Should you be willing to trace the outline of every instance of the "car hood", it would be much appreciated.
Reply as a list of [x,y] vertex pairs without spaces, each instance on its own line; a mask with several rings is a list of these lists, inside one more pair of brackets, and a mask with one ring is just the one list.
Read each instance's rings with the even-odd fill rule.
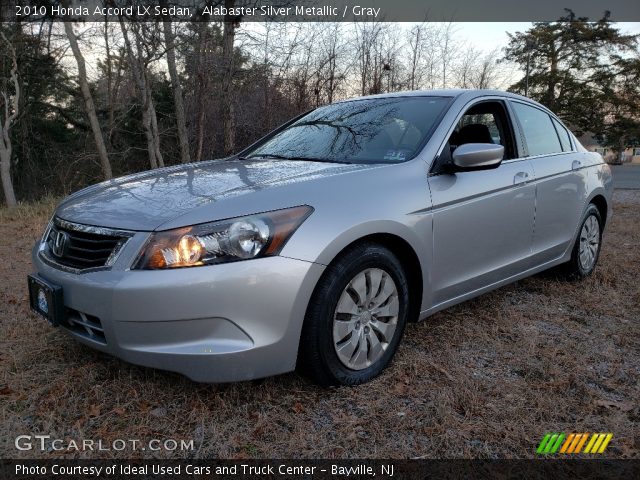
[[[326,163],[322,162],[271,160],[245,160],[233,159],[211,161],[158,169],[103,182],[76,192],[61,203],[56,212],[57,217],[69,221],[89,225],[140,231],[150,231],[195,209],[214,203],[240,196],[254,195],[264,191],[372,167],[371,165]],[[259,203],[252,211],[243,212],[248,214],[264,210]],[[284,204],[277,208],[290,206]]]

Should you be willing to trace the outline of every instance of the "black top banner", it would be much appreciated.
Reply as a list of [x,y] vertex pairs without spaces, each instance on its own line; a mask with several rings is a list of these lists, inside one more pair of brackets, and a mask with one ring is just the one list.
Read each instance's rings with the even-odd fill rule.
[[23,21],[39,21],[52,18],[59,21],[116,21],[122,18],[127,21],[155,21],[170,17],[175,21],[221,21],[233,19],[243,21],[339,22],[368,21],[397,22],[496,22],[519,21],[555,21],[567,15],[567,9],[575,12],[576,18],[585,17],[593,21],[603,18],[606,12],[610,12],[610,21],[640,22],[640,2],[636,0],[563,0],[537,0],[528,2],[509,0],[397,0],[390,1],[372,0],[104,0],[0,0],[0,21],[6,22]]

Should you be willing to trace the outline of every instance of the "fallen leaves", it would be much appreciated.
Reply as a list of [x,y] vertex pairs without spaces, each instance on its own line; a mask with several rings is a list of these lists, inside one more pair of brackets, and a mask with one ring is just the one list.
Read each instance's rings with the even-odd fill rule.
[[596,400],[592,403],[599,407],[603,407],[607,409],[617,409],[623,412],[631,411],[634,407],[634,403],[627,401],[622,401],[600,400]]
[[89,417],[99,417],[101,412],[101,408],[99,404],[94,404],[89,407],[88,412],[87,412]]
[[6,386],[2,386],[4,387],[0,387],[0,396],[6,396],[10,395],[15,392],[8,387]]
[[445,376],[448,380],[453,382],[455,380],[454,379],[450,373],[442,367],[430,361],[429,364],[430,366]]
[[156,407],[149,412],[150,415],[156,417],[165,417],[167,414],[167,409],[163,407]]

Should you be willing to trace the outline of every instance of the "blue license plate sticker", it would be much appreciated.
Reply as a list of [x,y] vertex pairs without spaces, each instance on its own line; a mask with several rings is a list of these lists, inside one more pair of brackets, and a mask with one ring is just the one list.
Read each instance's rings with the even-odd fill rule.
[[49,312],[49,305],[46,293],[42,288],[40,288],[37,295],[38,307],[44,314],[48,314]]

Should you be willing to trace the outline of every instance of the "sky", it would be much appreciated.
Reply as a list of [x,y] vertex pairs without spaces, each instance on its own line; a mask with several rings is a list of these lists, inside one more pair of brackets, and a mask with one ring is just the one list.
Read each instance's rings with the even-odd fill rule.
[[[506,45],[508,40],[507,32],[513,33],[517,31],[525,31],[532,25],[531,22],[465,22],[456,24],[458,34],[480,49],[489,52],[496,48],[500,48]],[[620,22],[615,24],[624,32],[631,34],[640,34],[640,22]]]
[[[519,31],[525,31],[532,26],[532,22],[458,22],[454,24],[453,29],[460,43],[472,46],[485,53],[497,51],[508,44],[508,37],[507,32],[512,33]],[[501,88],[517,80],[523,74],[514,67],[510,69],[502,69],[501,74]],[[623,33],[634,34],[640,34],[640,22],[619,22],[615,24]],[[89,76],[94,77],[97,73],[94,62],[103,52],[94,52],[98,55],[92,55],[93,52],[84,50],[88,63]],[[75,70],[75,63],[71,56],[66,63],[71,70]],[[76,25],[76,33],[92,27],[88,24],[83,26]],[[407,23],[400,23],[402,27],[408,30],[415,24]],[[244,23],[244,28],[252,31],[252,25]],[[164,63],[155,67],[161,70],[165,69]],[[102,43],[98,38],[98,44]]]

